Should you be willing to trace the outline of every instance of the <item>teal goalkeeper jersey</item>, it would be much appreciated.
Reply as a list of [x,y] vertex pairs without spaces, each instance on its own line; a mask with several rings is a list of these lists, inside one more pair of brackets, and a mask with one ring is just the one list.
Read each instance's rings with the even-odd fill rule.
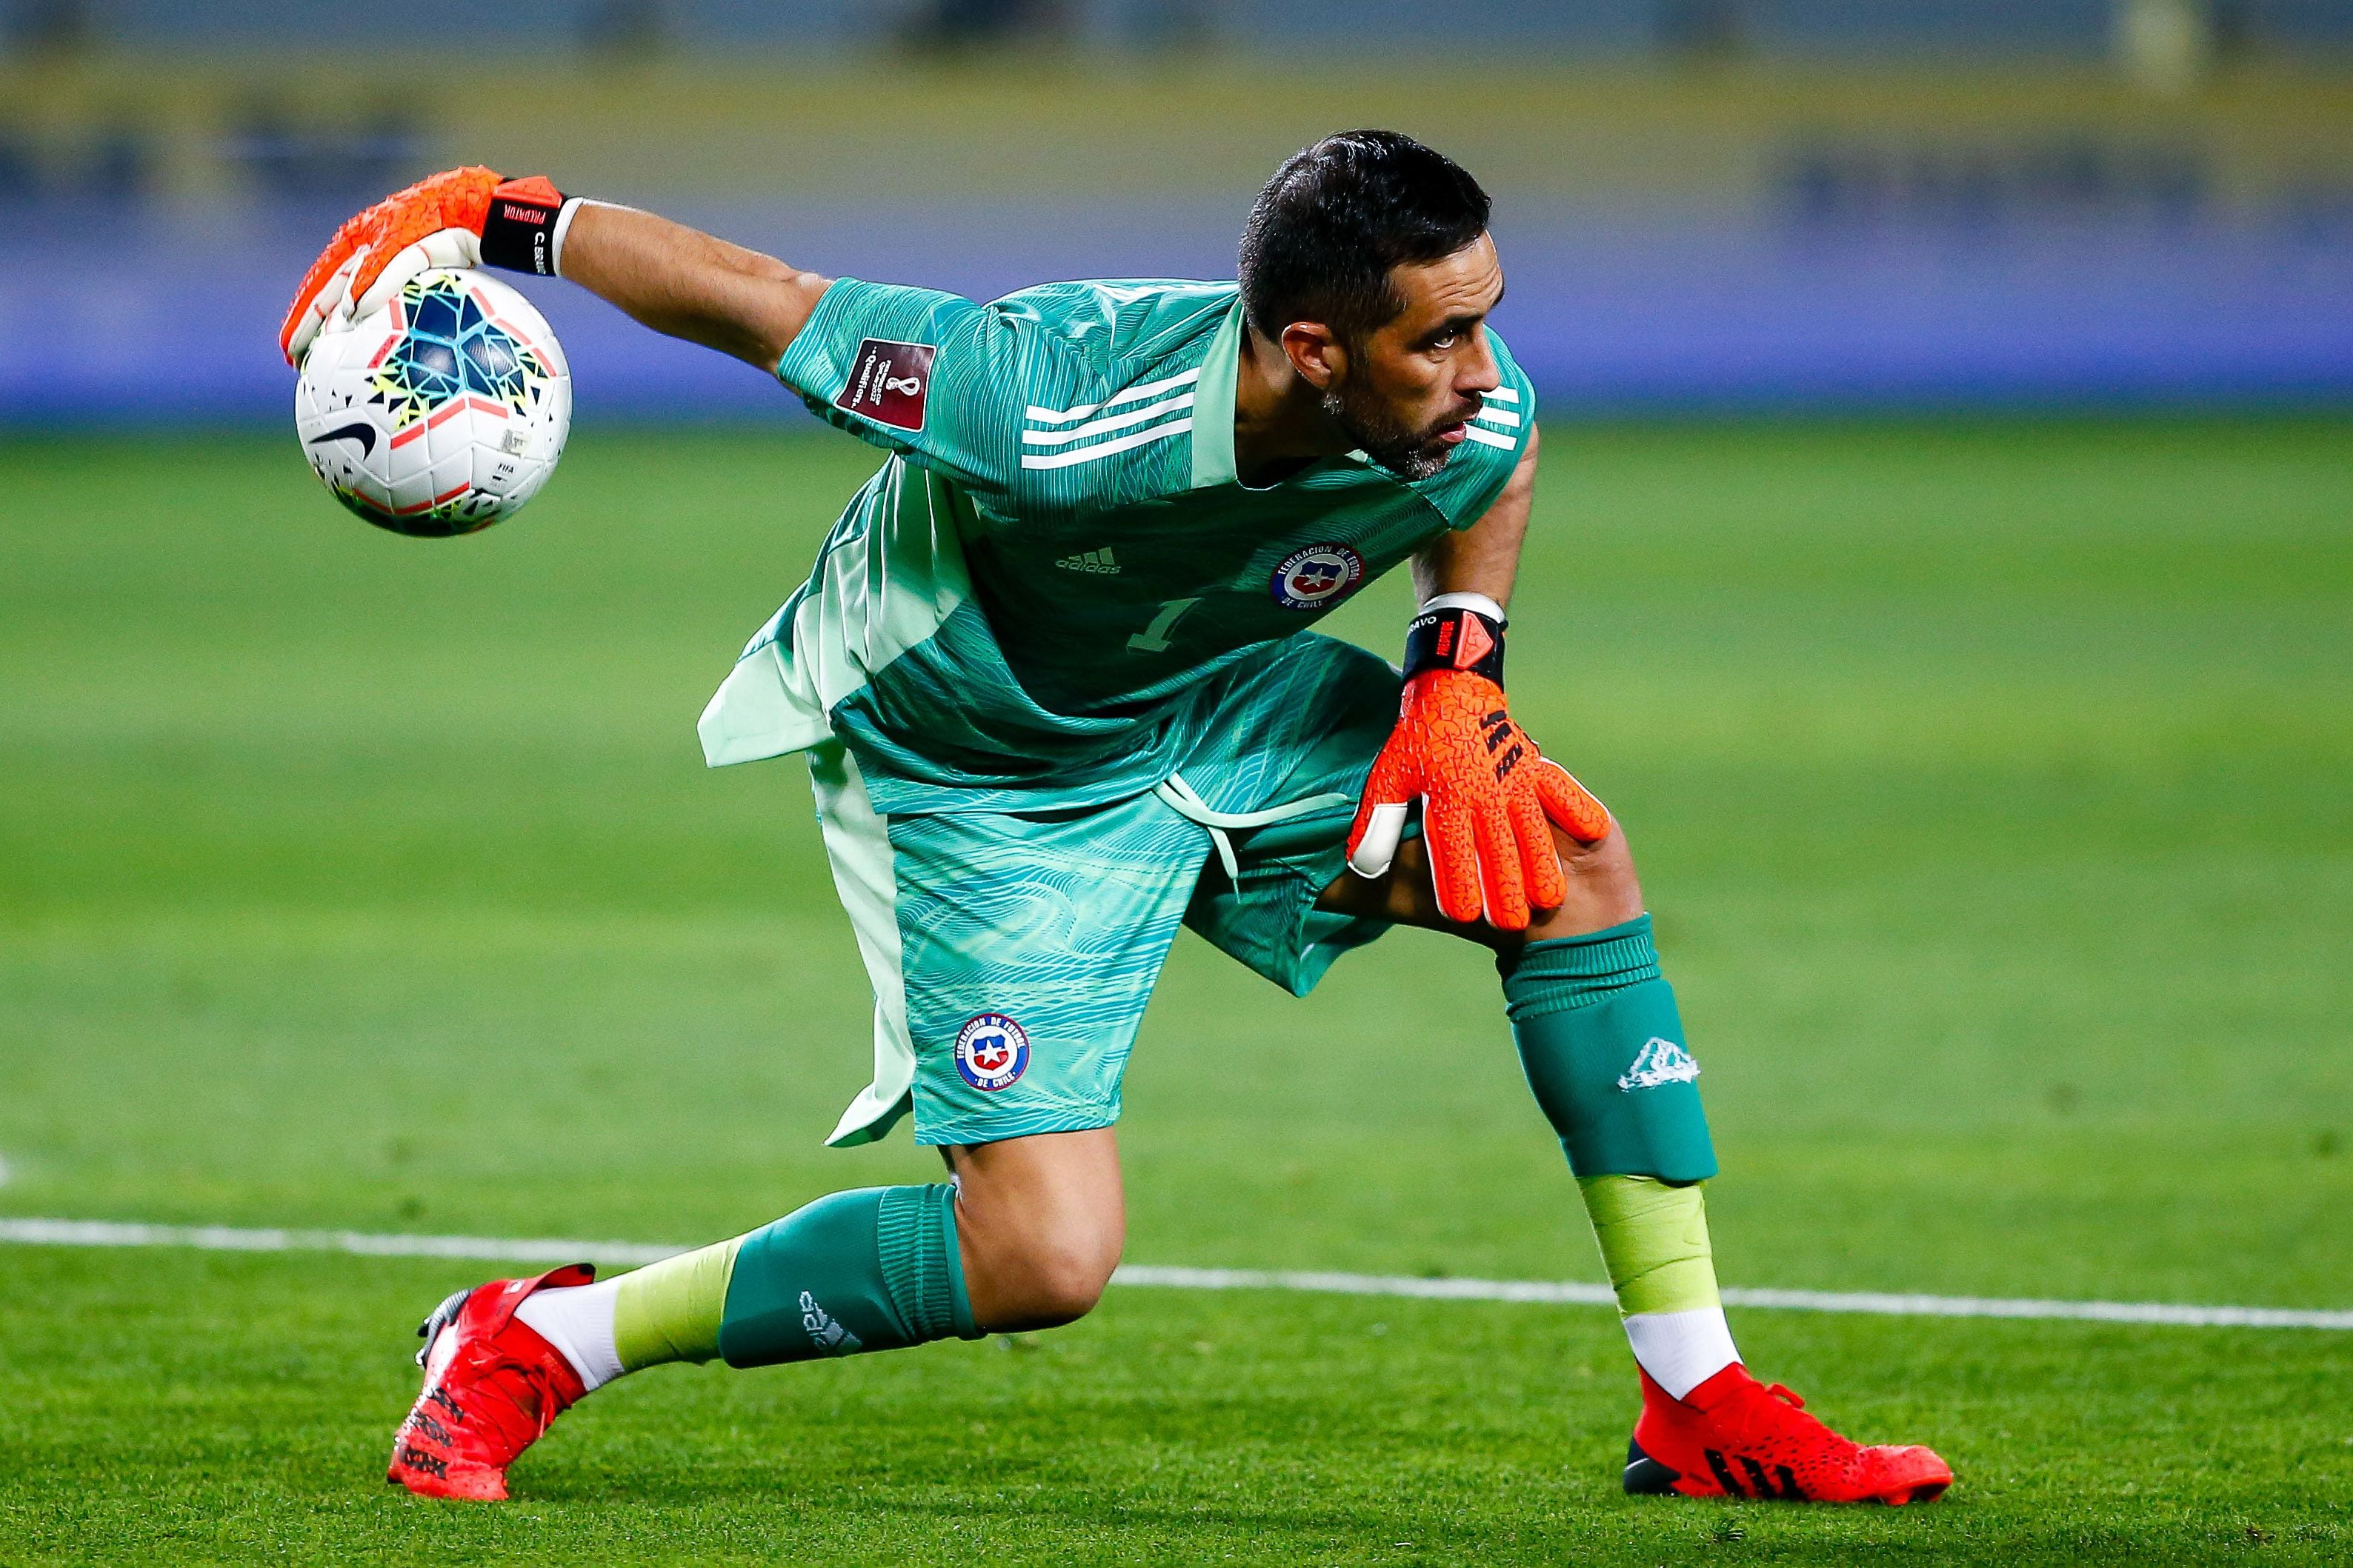
[[1271,487],[1243,487],[1234,459],[1234,395],[1243,317],[1233,283],[1088,280],[1039,286],[984,305],[938,291],[842,279],[830,286],[777,370],[817,414],[892,454],[828,535],[811,576],[751,643],[702,718],[702,737],[712,766],[777,755],[838,738],[857,757],[879,811],[1060,810],[1130,798],[1167,779],[1214,721],[1214,676],[1275,640],[1299,633],[1443,531],[1477,522],[1505,486],[1533,426],[1534,391],[1497,340],[1504,381],[1439,475],[1410,483],[1356,455],[1319,461]]

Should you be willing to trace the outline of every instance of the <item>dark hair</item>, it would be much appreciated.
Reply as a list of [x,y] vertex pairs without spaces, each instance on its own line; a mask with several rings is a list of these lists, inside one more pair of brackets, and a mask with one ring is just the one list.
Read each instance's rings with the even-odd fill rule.
[[1438,260],[1472,243],[1487,227],[1491,200],[1472,176],[1451,160],[1400,132],[1362,129],[1326,137],[1286,159],[1255,202],[1240,240],[1238,275],[1249,321],[1271,339],[1294,321],[1317,321],[1351,342],[1389,321],[1405,307],[1390,278],[1394,266]]

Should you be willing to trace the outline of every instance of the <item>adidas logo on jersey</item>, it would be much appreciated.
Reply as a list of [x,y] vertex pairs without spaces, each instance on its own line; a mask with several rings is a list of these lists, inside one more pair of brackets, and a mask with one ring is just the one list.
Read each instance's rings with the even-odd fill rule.
[[1111,549],[1105,548],[1098,551],[1089,551],[1060,559],[1054,563],[1059,568],[1074,572],[1100,574],[1117,574],[1121,569],[1115,562]]
[[1646,1041],[1627,1071],[1616,1082],[1621,1092],[1659,1087],[1666,1084],[1694,1081],[1701,1071],[1696,1062],[1682,1046],[1662,1037],[1653,1037]]

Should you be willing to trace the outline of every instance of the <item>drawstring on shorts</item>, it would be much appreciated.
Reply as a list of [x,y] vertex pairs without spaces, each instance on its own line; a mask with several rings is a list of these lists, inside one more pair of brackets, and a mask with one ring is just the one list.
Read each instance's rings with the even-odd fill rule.
[[1248,831],[1342,806],[1354,805],[1354,796],[1331,791],[1260,811],[1235,813],[1216,811],[1178,774],[1173,773],[1152,792],[1174,811],[1208,831],[1229,879],[1239,885],[1239,864],[1229,836],[1230,832]]

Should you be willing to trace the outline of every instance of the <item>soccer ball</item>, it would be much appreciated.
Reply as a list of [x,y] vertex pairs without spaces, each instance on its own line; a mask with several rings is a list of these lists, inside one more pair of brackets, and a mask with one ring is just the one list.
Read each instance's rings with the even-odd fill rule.
[[554,469],[568,433],[573,392],[564,353],[543,316],[514,289],[477,270],[431,269],[412,279],[379,310],[316,338],[305,356],[295,392],[298,434],[313,471],[336,499],[370,523],[405,534],[438,538],[476,531],[512,513],[537,493]]

